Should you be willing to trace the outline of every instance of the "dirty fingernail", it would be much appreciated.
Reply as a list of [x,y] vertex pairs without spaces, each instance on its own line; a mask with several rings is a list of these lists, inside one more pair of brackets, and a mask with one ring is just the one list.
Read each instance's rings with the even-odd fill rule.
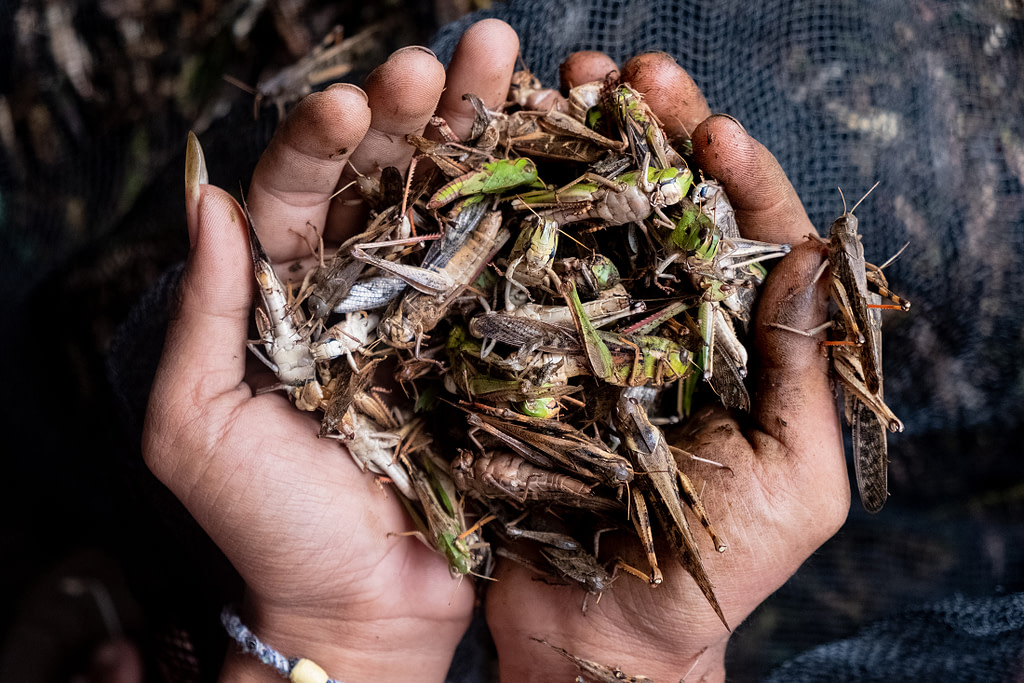
[[636,56],[661,56],[667,58],[673,62],[677,62],[676,58],[671,54],[661,50],[649,50],[640,53]]
[[723,118],[731,121],[742,130],[745,134],[749,135],[742,123],[737,119],[731,115],[724,113],[714,113],[710,118]]
[[392,53],[389,59],[394,58],[395,56],[409,52],[420,52],[428,54],[436,59],[435,53],[426,47],[417,45],[411,45],[399,49]]
[[337,83],[328,87],[327,90],[331,90],[342,89],[347,90],[353,93],[358,93],[362,97],[364,101],[368,103],[368,96],[362,88],[350,83]]

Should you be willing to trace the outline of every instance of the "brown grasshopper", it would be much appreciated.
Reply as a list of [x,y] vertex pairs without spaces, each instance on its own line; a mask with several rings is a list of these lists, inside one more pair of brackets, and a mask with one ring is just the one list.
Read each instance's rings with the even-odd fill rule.
[[614,665],[610,667],[591,660],[581,658],[542,639],[532,638],[534,640],[549,647],[573,663],[581,674],[576,680],[581,681],[599,683],[654,683],[653,679],[642,675],[630,676]]
[[468,138],[474,142],[475,149],[488,152],[501,148],[506,151],[513,148],[519,155],[590,164],[597,161],[609,152],[622,152],[625,147],[624,143],[604,137],[573,117],[553,109],[546,111],[518,110],[510,114],[488,110],[481,99],[472,93],[466,93],[462,98],[470,102],[476,113],[472,130]]
[[492,449],[485,453],[475,456],[469,451],[460,449],[459,454],[451,463],[452,477],[460,491],[479,494],[482,498],[495,497],[506,498],[515,502],[568,500],[572,503],[591,496],[593,486],[573,477],[535,466],[525,459],[507,450],[496,451]]
[[271,75],[260,79],[255,89],[231,76],[225,75],[223,79],[239,88],[254,95],[254,118],[258,118],[264,100],[272,100],[278,111],[279,121],[283,120],[286,106],[312,92],[313,87],[345,76],[354,68],[356,55],[369,50],[385,27],[384,23],[372,26],[349,38],[343,40],[343,28],[337,25],[309,54],[293,64],[283,68]]
[[[883,401],[883,389],[881,323],[881,309],[909,310],[910,303],[889,292],[881,267],[876,267],[864,261],[863,248],[857,231],[858,221],[853,215],[856,205],[849,212],[845,212],[831,225],[829,244],[829,265],[832,272],[831,292],[839,310],[838,320],[834,327],[843,327],[843,339],[826,343],[833,348],[833,368],[843,386],[846,420],[851,426],[854,464],[859,491],[864,508],[873,514],[881,509],[887,497],[887,447],[885,429],[895,432],[903,431],[903,424]],[[881,304],[883,293],[895,304]]]
[[[830,327],[841,331],[840,338],[823,343],[832,349],[832,368],[844,389],[845,417],[852,428],[855,469],[862,503],[869,512],[878,512],[884,504],[887,493],[887,449],[885,429],[895,432],[903,431],[904,425],[884,402],[882,384],[881,309],[909,310],[911,304],[889,291],[882,268],[866,262],[854,211],[877,183],[849,211],[845,210],[831,225],[828,243],[829,252],[827,263],[831,273],[830,294],[838,309],[836,316],[823,325],[805,332],[776,323],[772,326],[810,336]],[[891,300],[893,304],[882,304],[882,296]]]
[[843,386],[845,417],[852,430],[852,444],[856,478],[862,503],[867,512],[876,513],[882,509],[887,497],[887,469],[888,463],[886,429],[902,431],[903,425],[884,402],[882,394],[881,357],[881,328],[880,295],[871,292],[868,299],[870,303],[867,335],[874,338],[873,348],[876,354],[873,360],[879,379],[879,391],[872,393],[867,390],[861,355],[856,352],[856,347],[841,345],[833,347],[833,367]]
[[844,199],[844,213],[833,222],[830,229],[828,263],[831,273],[830,292],[842,316],[846,335],[843,341],[826,343],[830,345],[853,345],[861,348],[860,355],[866,390],[871,393],[879,393],[881,386],[880,349],[875,350],[880,341],[880,334],[864,334],[872,324],[869,308],[889,308],[907,311],[910,303],[892,295],[896,305],[869,304],[870,295],[867,283],[872,283],[877,291],[889,293],[881,269],[870,265],[865,261],[862,242],[857,230],[859,221],[853,214],[857,207],[871,191],[871,189],[847,212]]
[[727,546],[712,526],[696,490],[689,478],[679,470],[674,457],[661,430],[650,422],[645,409],[628,389],[621,392],[615,413],[615,424],[623,436],[623,444],[633,461],[635,472],[644,474],[635,479],[637,486],[633,493],[634,523],[652,567],[652,577],[660,577],[649,525],[645,496],[649,498],[681,565],[689,572],[724,625],[729,627],[700,557],[699,551],[682,508],[683,500],[693,510],[711,538],[717,551],[724,552]]
[[[539,553],[555,572],[558,578],[577,584],[586,591],[581,609],[585,615],[590,595],[597,595],[599,600],[604,591],[609,589],[618,577],[620,569],[649,582],[650,577],[629,565],[620,558],[604,563],[598,560],[599,536],[611,528],[599,530],[595,533],[593,554],[578,544],[574,547],[568,547],[564,541],[567,537],[560,534],[548,535],[552,542],[539,541],[540,536],[527,533],[539,542]],[[515,561],[539,573],[549,575],[551,574],[538,564],[506,548],[499,548],[497,554]],[[515,527],[511,525],[506,527],[506,533]],[[605,565],[611,564],[611,572]]]
[[485,216],[466,242],[442,268],[429,269],[388,262],[376,259],[356,248],[353,253],[359,260],[366,260],[413,285],[418,291],[406,296],[393,305],[379,325],[381,339],[393,347],[406,349],[416,346],[417,353],[422,340],[445,316],[450,306],[486,265],[492,255],[508,240],[509,232],[501,224],[501,213],[491,212]]
[[499,439],[519,455],[542,467],[559,468],[592,481],[599,481],[615,487],[628,483],[633,477],[633,469],[627,459],[609,451],[603,442],[587,435],[566,423],[550,419],[532,418],[506,410],[474,404],[474,408],[482,408],[481,412],[468,412],[467,420],[471,427],[484,431]]

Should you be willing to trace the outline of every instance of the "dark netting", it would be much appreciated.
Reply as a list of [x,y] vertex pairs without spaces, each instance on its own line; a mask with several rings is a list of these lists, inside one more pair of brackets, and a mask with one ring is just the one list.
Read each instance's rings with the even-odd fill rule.
[[1005,409],[1020,402],[1024,388],[1015,344],[1020,340],[1022,311],[1012,298],[1021,285],[1022,195],[1022,102],[1021,11],[1019,3],[1001,3],[807,2],[764,2],[755,10],[745,2],[575,2],[509,2],[467,18],[443,30],[435,44],[443,61],[450,58],[457,37],[476,17],[498,16],[520,31],[523,61],[546,83],[556,83],[558,63],[573,50],[602,50],[620,62],[643,50],[670,52],[694,77],[713,110],[732,114],[776,155],[803,200],[811,220],[822,233],[843,208],[837,187],[843,188],[852,203],[877,180],[880,188],[858,209],[868,260],[881,264],[909,240],[911,246],[888,271],[890,281],[915,302],[912,316],[886,316],[886,340],[893,362],[887,367],[889,399],[908,424],[908,434],[1019,419]]
[[[881,264],[908,242],[906,252],[886,270],[892,287],[914,302],[910,313],[885,315],[886,400],[906,424],[906,433],[890,437],[890,501],[879,517],[866,516],[856,502],[848,525],[738,630],[730,646],[728,671],[738,680],[756,677],[809,646],[848,635],[875,618],[953,594],[992,595],[1024,588],[1023,531],[1014,521],[1021,508],[1022,338],[1024,331],[1024,82],[1024,8],[1018,3],[800,1],[632,2],[508,2],[478,15],[500,16],[519,31],[523,61],[547,83],[556,83],[558,62],[574,49],[603,50],[620,62],[643,49],[671,52],[702,89],[713,111],[731,114],[773,152],[793,182],[819,234],[843,211],[837,185],[853,203],[877,180],[880,187],[857,209],[867,259]],[[442,31],[435,44],[442,59],[450,58],[458,36],[478,14]],[[1019,646],[971,678],[984,681],[1021,655]],[[865,656],[864,642],[853,642],[851,656]],[[851,680],[850,668],[826,675]],[[914,635],[926,643],[928,630]]]
[[848,525],[739,629],[729,649],[729,672],[739,680],[755,677],[812,645],[847,636],[874,619],[954,594],[990,595],[1024,589],[1024,532],[1016,522],[1021,506],[1024,363],[1021,356],[1024,327],[1024,107],[1024,8],[1018,3],[764,1],[755,5],[739,0],[717,2],[528,0],[498,4],[442,31],[434,45],[442,60],[449,59],[458,35],[481,15],[503,18],[519,31],[523,61],[546,83],[557,83],[558,63],[575,49],[602,50],[620,62],[643,50],[670,52],[701,87],[713,111],[732,114],[779,158],[821,235],[842,211],[839,186],[852,204],[877,181],[880,185],[857,210],[868,260],[881,264],[908,242],[910,247],[885,271],[894,289],[914,302],[910,314],[885,314],[886,401],[906,423],[906,433],[890,436],[890,501],[879,516],[863,514],[856,499]]
[[[852,680],[863,668],[826,669],[826,661],[896,666],[906,643],[927,645],[933,631],[918,626],[941,614],[975,636],[945,670],[918,669],[919,677],[990,681],[1021,649],[1002,651],[985,638],[1020,632],[1019,601],[1008,596],[980,616],[971,598],[991,599],[1024,590],[1024,468],[1020,460],[1024,375],[1024,8],[1019,0],[718,1],[495,0],[492,7],[442,29],[432,46],[444,62],[468,23],[488,16],[503,18],[520,32],[523,62],[546,83],[556,83],[559,62],[576,49],[604,50],[620,62],[645,49],[669,52],[695,77],[713,110],[732,114],[779,158],[820,234],[843,209],[837,186],[854,202],[876,182],[881,184],[857,210],[868,260],[880,264],[909,241],[909,247],[886,272],[894,289],[914,303],[910,312],[885,314],[886,398],[907,429],[889,438],[891,498],[879,516],[865,514],[856,499],[847,525],[736,631],[727,654],[730,679],[754,680],[790,659],[779,679],[794,680],[816,669],[832,680]],[[244,183],[274,126],[272,107],[254,123],[250,97],[219,82],[225,72],[251,83],[267,68],[287,64],[281,8],[299,3],[309,36],[317,39],[338,21],[351,28],[392,16],[414,29],[382,33],[383,52],[428,37],[430,8],[459,3],[402,1],[273,3],[244,42],[228,38],[240,2],[212,13],[208,2],[140,10],[131,3],[24,0],[0,4],[0,45],[13,46],[0,71],[0,281],[5,333],[0,350],[9,370],[5,434],[30,434],[36,447],[9,460],[4,518],[22,518],[41,503],[24,482],[46,482],[47,502],[62,521],[12,538],[21,551],[4,569],[16,578],[34,569],[27,557],[51,558],[60,542],[100,539],[124,557],[152,631],[151,648],[165,647],[165,679],[182,681],[197,660],[204,665],[203,680],[212,680],[224,645],[215,618],[234,578],[199,529],[141,465],[138,438],[147,382],[160,349],[163,321],[149,308],[127,313],[142,291],[186,251],[181,205],[184,135],[189,126],[200,129],[212,179],[231,190]],[[94,61],[89,80],[80,80],[52,58],[54,27],[72,28]],[[468,637],[457,680],[484,679],[479,630]],[[983,634],[972,620],[994,615],[1008,625]],[[149,304],[167,299],[173,280],[165,277]],[[811,647],[838,639],[832,650],[791,659]],[[103,358],[110,350],[114,388],[105,386]],[[126,431],[111,416],[114,403],[125,409]],[[348,78],[358,83],[366,72],[363,62]],[[113,329],[128,318],[112,347]],[[126,42],[133,31],[150,41]],[[879,637],[895,646],[878,650]]]

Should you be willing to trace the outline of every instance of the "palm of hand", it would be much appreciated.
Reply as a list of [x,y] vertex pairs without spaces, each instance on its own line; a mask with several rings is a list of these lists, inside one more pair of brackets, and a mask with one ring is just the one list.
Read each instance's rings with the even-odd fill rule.
[[445,614],[468,615],[472,602],[471,583],[454,584],[444,561],[417,540],[396,535],[413,528],[396,495],[373,477],[354,468],[346,451],[335,441],[317,438],[318,423],[311,415],[300,413],[279,393],[260,395],[236,401],[225,397],[223,409],[212,411],[224,415],[219,442],[233,446],[219,449],[209,465],[226,471],[203,473],[222,483],[213,501],[204,502],[217,512],[206,523],[208,532],[229,557],[253,593],[284,610],[305,607],[340,611],[354,618],[370,620],[407,616],[429,619]]
[[[712,409],[698,415],[692,424],[699,425],[693,433],[668,432],[669,441],[697,456],[718,462],[726,468],[699,462],[678,462],[704,492],[704,502],[712,522],[730,547],[722,554],[716,552],[709,536],[690,518],[703,563],[730,626],[734,628],[762,601],[779,587],[842,522],[850,502],[844,469],[820,472],[789,472],[784,469],[785,449],[768,434],[744,435],[738,422],[723,409]],[[587,596],[589,605],[583,613],[584,592],[576,583],[556,584],[513,562],[504,562],[488,590],[488,616],[496,638],[518,641],[527,655],[545,660],[553,673],[569,666],[549,649],[530,640],[539,637],[555,645],[572,643],[576,655],[622,667],[627,673],[649,675],[657,679],[668,670],[678,679],[692,669],[720,666],[729,634],[687,570],[680,564],[666,544],[658,542],[657,553],[665,581],[657,588],[620,571],[611,588],[598,598]],[[609,562],[618,559],[646,572],[646,558],[632,534],[604,534],[600,541],[601,558]],[[824,499],[837,488],[847,494]],[[806,477],[806,481],[778,479],[785,476]],[[798,495],[808,496],[806,500],[791,500]]]

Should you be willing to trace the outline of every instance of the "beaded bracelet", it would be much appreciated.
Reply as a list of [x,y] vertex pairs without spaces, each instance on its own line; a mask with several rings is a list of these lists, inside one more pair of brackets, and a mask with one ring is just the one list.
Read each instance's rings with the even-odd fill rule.
[[323,669],[309,659],[301,658],[287,658],[261,641],[242,622],[238,615],[229,607],[225,607],[221,614],[221,621],[229,636],[239,643],[243,652],[254,655],[262,662],[272,667],[293,683],[342,683],[334,679],[330,679]]

